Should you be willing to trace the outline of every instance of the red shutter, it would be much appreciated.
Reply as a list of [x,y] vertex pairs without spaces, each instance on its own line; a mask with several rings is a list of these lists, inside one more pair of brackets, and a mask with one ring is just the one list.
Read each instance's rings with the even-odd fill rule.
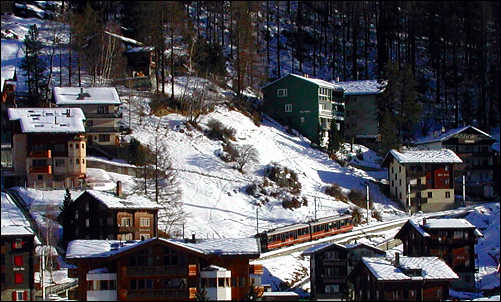
[[20,284],[23,283],[24,279],[24,277],[22,273],[15,273],[15,282],[16,284]]
[[18,292],[14,291],[12,293],[12,301],[17,301],[17,293]]
[[24,291],[23,294],[23,300],[28,301],[28,291]]
[[14,240],[12,243],[12,249],[16,249],[16,243]]
[[14,256],[14,262],[15,266],[23,266],[23,256]]

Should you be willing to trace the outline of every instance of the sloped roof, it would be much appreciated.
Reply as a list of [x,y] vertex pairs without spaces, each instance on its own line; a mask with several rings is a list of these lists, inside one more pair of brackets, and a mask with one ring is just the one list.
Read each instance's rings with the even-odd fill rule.
[[435,137],[431,135],[414,141],[415,144],[423,144],[447,140],[453,136],[462,132],[468,129],[472,129],[476,131],[481,134],[486,136],[494,141],[493,137],[487,133],[473,126],[469,125],[468,126],[451,129],[445,132],[440,134],[439,136]]
[[21,210],[10,197],[7,193],[1,192],[1,236],[18,235],[33,235],[34,233],[31,227],[29,222],[26,218]]
[[137,195],[129,196],[126,198],[120,198],[112,194],[101,191],[93,190],[87,190],[80,194],[77,199],[81,197],[84,194],[88,194],[104,205],[110,209],[160,209],[161,207],[156,203],[151,201],[145,197]]
[[118,34],[106,31],[103,32],[109,35],[119,39],[126,43],[134,44],[139,46],[143,46],[144,45],[143,43],[138,41],[131,38],[126,37]]
[[361,248],[365,248],[373,250],[378,253],[382,255],[386,255],[386,252],[376,247],[363,243],[347,244],[327,243],[323,243],[309,248],[307,250],[303,251],[302,255],[307,256],[318,252],[328,248],[332,246],[335,246],[341,249],[349,250],[354,249]]
[[[107,104],[120,105],[121,103],[117,90],[113,87],[90,87],[86,88],[76,87],[53,87],[53,94],[56,104],[60,106],[63,105],[76,105],[99,104]],[[79,100],[79,95],[81,94],[81,91],[89,96],[85,96]]]
[[24,133],[85,133],[85,128],[84,123],[85,117],[83,111],[79,108],[9,108],[8,111],[9,120],[20,120],[21,131]]
[[424,228],[431,229],[437,228],[438,229],[448,228],[461,229],[468,228],[466,229],[473,228],[477,228],[472,224],[468,221],[468,220],[460,218],[444,218],[440,219],[427,219],[425,224],[423,226]]
[[337,90],[343,90],[343,87],[340,86],[336,84],[328,82],[324,80],[320,79],[306,77],[295,74],[290,73],[286,75],[285,75],[280,78],[273,81],[262,86],[261,88],[264,88],[269,86],[279,81],[284,78],[289,76],[293,76],[320,86],[329,88]]
[[453,151],[448,149],[432,150],[411,150],[400,152],[392,148],[387,154],[384,160],[382,165],[384,166],[388,165],[388,161],[390,157],[394,157],[398,162],[402,164],[427,163],[461,163],[463,162]]
[[[392,262],[392,261],[383,257],[362,257],[362,264],[367,267],[373,276],[379,281],[402,280],[450,280],[459,279],[458,275],[442,260],[437,257],[414,257],[400,256],[400,264],[397,268]],[[422,276],[408,276],[405,272],[406,269],[422,269]]]
[[[218,255],[222,256],[241,255],[251,255],[258,258],[259,252],[258,243],[256,238],[238,238],[201,240],[194,243],[188,243],[183,240],[159,238],[152,238],[142,241],[135,240],[126,242],[115,240],[74,240],[69,243],[67,249],[66,258],[72,259],[85,258],[107,258],[124,252],[136,247],[138,247],[156,240],[160,241],[180,247],[202,255]],[[112,250],[112,246],[118,247]]]
[[355,81],[337,82],[336,85],[341,86],[344,90],[344,95],[368,95],[379,94],[383,92],[386,86],[386,82],[379,82],[376,80],[358,80],[360,81]]

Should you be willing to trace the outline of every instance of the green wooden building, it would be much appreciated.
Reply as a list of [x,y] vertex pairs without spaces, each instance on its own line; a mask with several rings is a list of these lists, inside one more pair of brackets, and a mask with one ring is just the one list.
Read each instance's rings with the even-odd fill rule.
[[267,84],[262,87],[264,107],[264,112],[282,123],[298,131],[313,142],[325,144],[327,140],[327,134],[331,124],[331,120],[335,120],[337,130],[342,132],[344,128],[344,92],[342,87],[323,80],[300,76],[295,74],[289,74]]

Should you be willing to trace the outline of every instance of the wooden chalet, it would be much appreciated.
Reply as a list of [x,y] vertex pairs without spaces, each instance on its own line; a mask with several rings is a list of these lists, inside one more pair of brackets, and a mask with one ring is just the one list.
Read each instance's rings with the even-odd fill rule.
[[403,255],[415,257],[422,256],[436,256],[444,260],[460,278],[452,283],[452,287],[459,289],[474,289],[475,285],[475,280],[474,275],[476,270],[475,265],[475,246],[478,237],[483,235],[470,223],[465,219],[423,219],[422,225],[415,220],[410,219],[406,222],[395,236],[403,242]]
[[87,190],[77,197],[71,204],[68,211],[72,224],[64,227],[63,240],[66,242],[77,239],[109,239],[126,241],[127,240],[135,240],[146,239],[158,236],[158,213],[159,205],[141,196],[131,196],[126,199],[122,197],[121,183],[118,182],[115,195],[101,191]]
[[177,301],[194,300],[197,292],[204,288],[208,299],[213,300],[245,300],[251,285],[251,276],[260,276],[263,268],[259,265],[249,266],[249,260],[259,258],[258,241],[254,238],[199,240],[179,240],[159,238],[152,238],[141,241],[93,240],[76,240],[69,243],[66,256],[66,261],[78,267],[71,270],[70,275],[79,279],[78,293],[76,299],[84,301],[106,300],[111,301]]
[[412,257],[400,256],[397,252],[393,260],[382,257],[362,257],[361,261],[348,277],[353,282],[354,286],[355,301],[435,301],[444,300],[449,297],[449,283],[459,278],[445,262],[437,257]]
[[310,271],[311,297],[317,299],[347,299],[353,296],[353,286],[347,279],[347,277],[360,261],[361,257],[367,256],[374,257],[384,257],[386,252],[377,248],[363,243],[342,245],[334,243],[328,243],[315,246],[306,250],[301,254],[304,256],[310,256]]

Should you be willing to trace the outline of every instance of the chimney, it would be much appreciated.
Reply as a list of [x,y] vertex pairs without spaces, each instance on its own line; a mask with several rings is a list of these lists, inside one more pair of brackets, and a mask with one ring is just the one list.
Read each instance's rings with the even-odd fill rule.
[[195,243],[196,241],[195,237],[195,233],[192,233],[192,242]]
[[71,116],[71,113],[70,108],[67,108],[66,111],[66,116],[69,117]]
[[306,78],[308,78],[308,74],[305,73],[304,76]]
[[442,125],[441,132],[441,133],[445,133],[446,131],[445,127],[443,126]]
[[122,183],[121,181],[117,181],[116,190],[116,196],[118,197],[122,197]]
[[398,252],[396,252],[395,255],[394,262],[394,266],[397,267],[400,265],[400,260],[399,258],[400,256]]
[[336,82],[340,82],[340,80],[339,76],[337,77],[336,78]]

